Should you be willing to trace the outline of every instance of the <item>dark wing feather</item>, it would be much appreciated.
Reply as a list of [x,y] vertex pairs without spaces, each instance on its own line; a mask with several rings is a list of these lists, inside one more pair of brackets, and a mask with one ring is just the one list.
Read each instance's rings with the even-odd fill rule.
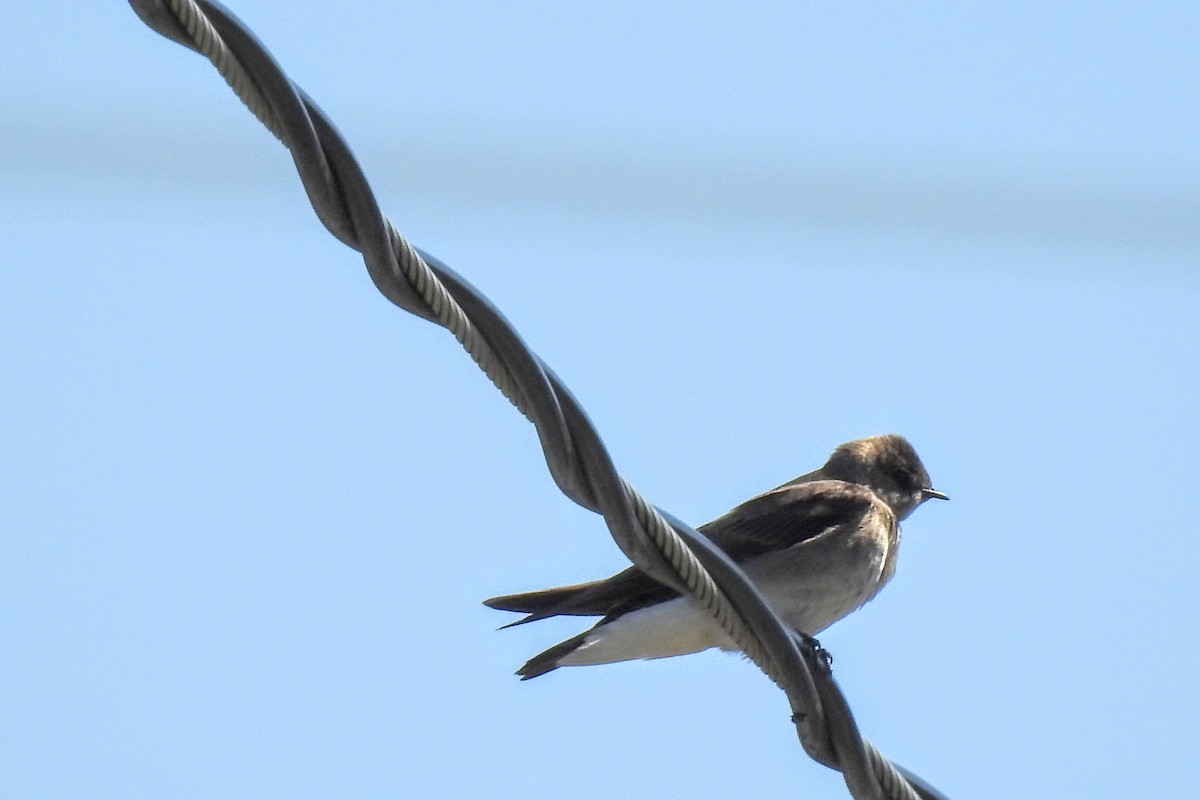
[[[738,562],[801,544],[849,520],[862,518],[877,500],[867,487],[846,482],[822,480],[798,484],[788,484],[747,501],[721,517],[698,529]],[[633,567],[604,580],[572,587],[573,591],[555,598],[557,602],[536,608],[526,607],[512,609],[533,612],[530,620],[556,615],[604,616],[606,621],[628,612],[677,597],[678,593]]]
[[871,490],[859,484],[833,480],[818,480],[804,483],[787,484],[751,499],[699,529],[736,561],[740,562],[772,552],[787,549],[815,538],[835,526],[863,518],[878,500]]

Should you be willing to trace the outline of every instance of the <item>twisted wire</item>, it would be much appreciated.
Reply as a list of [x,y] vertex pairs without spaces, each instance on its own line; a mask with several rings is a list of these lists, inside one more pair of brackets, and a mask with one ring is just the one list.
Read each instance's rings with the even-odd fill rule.
[[477,365],[504,396],[528,419],[532,420],[527,402],[520,392],[519,386],[513,376],[496,357],[459,305],[433,273],[424,259],[395,228],[391,221],[385,218],[388,238],[401,271],[436,317],[439,324],[448,329]]
[[563,383],[522,341],[514,329],[481,293],[439,260],[409,244],[379,208],[366,179],[345,142],[317,105],[289,80],[258,41],[237,18],[213,0],[129,0],[135,12],[153,30],[207,57],[241,101],[290,151],[311,204],[331,234],[361,253],[372,281],[387,299],[409,312],[447,328],[500,392],[534,424],[550,471],[560,489],[578,504],[602,514],[618,546],[639,568],[669,586],[696,598],[731,638],[787,695],[800,741],[811,758],[843,772],[850,794],[856,799],[945,800],[938,792],[888,761],[861,736],[823,653],[816,651],[782,624],[735,563],[698,532],[650,503],[620,476],[587,416]]
[[286,145],[285,136],[279,122],[271,111],[270,106],[240,63],[230,52],[217,32],[195,4],[186,0],[165,0],[166,4],[182,26],[198,50],[207,57],[235,94],[267,129]]
[[[385,261],[399,269],[435,322],[448,329],[503,395],[528,418],[532,420],[531,411],[513,375],[495,355],[451,294],[438,279],[424,258],[397,230],[390,220],[380,214],[391,252]],[[711,581],[688,549],[641,495],[621,478],[622,489],[638,511],[640,521],[687,591],[695,596],[739,646],[749,654],[760,651],[758,643],[732,611],[720,590]],[[225,41],[191,0],[164,0],[166,5],[177,17],[198,51],[214,65],[242,102],[287,146],[288,142],[269,103],[252,77],[233,56]]]
[[918,800],[918,796],[901,774],[873,745],[866,742],[866,754],[873,772],[880,778],[880,785],[888,797],[899,798],[906,800]]

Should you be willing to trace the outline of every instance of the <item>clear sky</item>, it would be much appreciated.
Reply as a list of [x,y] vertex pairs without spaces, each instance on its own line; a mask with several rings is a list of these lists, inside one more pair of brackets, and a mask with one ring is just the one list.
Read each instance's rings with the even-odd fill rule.
[[[797,3],[245,3],[231,5],[348,137],[397,227],[485,290],[584,403],[626,477],[656,503],[696,524],[819,464],[840,441],[892,430],[909,436],[950,503],[923,506],[905,525],[898,575],[876,600],[822,636],[863,731],[886,753],[955,798],[1190,797],[1199,713],[1195,488],[1200,429],[1200,8],[1194,3],[915,3],[900,10]],[[728,653],[560,671],[524,684],[511,674],[527,657],[580,628],[570,620],[496,632],[510,617],[479,604],[490,595],[604,576],[626,565],[598,518],[563,499],[546,473],[533,432],[442,330],[396,309],[374,291],[357,256],[327,234],[307,206],[288,156],[236,101],[206,61],[146,29],[125,3],[13,4],[0,69],[0,241],[0,796],[17,798],[636,797],[846,797],[838,776],[803,755],[781,694],[749,663]]]

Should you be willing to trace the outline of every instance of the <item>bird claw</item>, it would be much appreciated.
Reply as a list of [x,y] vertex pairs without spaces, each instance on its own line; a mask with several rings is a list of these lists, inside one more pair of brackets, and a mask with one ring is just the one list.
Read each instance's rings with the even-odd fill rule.
[[821,649],[821,646],[819,640],[812,636],[800,630],[795,630],[796,635],[804,646],[814,651]]
[[833,656],[821,644],[818,639],[802,631],[796,630],[795,633],[802,649],[806,655],[811,655],[820,666],[825,670],[830,672],[833,661]]

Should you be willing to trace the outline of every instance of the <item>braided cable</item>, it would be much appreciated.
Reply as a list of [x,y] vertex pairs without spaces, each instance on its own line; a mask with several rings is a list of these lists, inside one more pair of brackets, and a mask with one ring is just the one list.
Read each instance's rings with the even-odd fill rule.
[[207,57],[234,93],[264,126],[278,139],[286,145],[285,135],[279,121],[272,112],[270,106],[241,64],[230,52],[217,32],[195,4],[186,0],[165,0],[166,4],[182,26],[198,51]]
[[883,757],[879,750],[867,741],[866,746],[866,756],[870,763],[873,773],[880,777],[880,784],[885,794],[889,797],[906,800],[919,800],[915,791],[892,764]]
[[[390,251],[384,262],[397,267],[436,323],[448,329],[503,395],[529,419],[533,418],[512,374],[495,355],[470,320],[418,251],[410,245],[387,218],[380,213]],[[749,654],[759,650],[758,644],[731,610],[719,589],[712,583],[692,554],[642,496],[621,478],[621,485],[629,500],[639,511],[639,517],[655,545],[689,593],[695,596],[741,648]],[[234,57],[225,42],[192,0],[165,0],[166,5],[176,15],[198,51],[215,66],[242,102],[287,146],[288,140],[279,128],[277,119],[251,76]]]
[[480,337],[476,328],[458,304],[432,272],[425,260],[396,229],[389,219],[384,218],[388,238],[401,271],[436,317],[439,324],[448,329],[472,359],[503,395],[529,420],[533,418],[513,376],[495,356],[485,340]]
[[550,471],[561,491],[580,505],[602,514],[617,545],[640,569],[669,586],[696,598],[744,653],[787,694],[800,741],[809,756],[842,772],[853,798],[891,798],[895,800],[945,800],[938,792],[888,761],[860,735],[845,700],[830,672],[827,656],[800,640],[778,620],[736,564],[697,531],[652,505],[621,477],[585,413],[561,381],[522,341],[514,329],[481,293],[439,260],[409,244],[379,208],[368,183],[344,140],[316,104],[291,82],[256,39],[237,18],[214,0],[129,0],[135,12],[153,30],[207,57],[241,101],[290,150],[307,195],[321,221],[334,236],[359,252],[377,289],[396,306],[447,328],[499,391],[534,424]]

